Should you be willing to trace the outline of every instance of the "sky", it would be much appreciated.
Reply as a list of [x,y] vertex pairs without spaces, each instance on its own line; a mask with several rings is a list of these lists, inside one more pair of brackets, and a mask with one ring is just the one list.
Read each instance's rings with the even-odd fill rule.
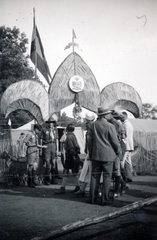
[[[79,48],[75,48],[75,52],[79,54],[91,69],[96,79],[101,90],[109,84],[116,82],[123,82],[132,86],[137,91],[141,98],[143,103],[150,103],[157,107],[157,0],[30,0],[0,0],[0,24],[11,28],[15,26],[20,29],[20,32],[25,32],[29,42],[27,53],[30,54],[31,41],[33,26],[33,8],[35,8],[35,19],[44,49],[46,59],[50,69],[52,77],[63,60],[72,52],[72,49],[64,50],[68,43],[72,41],[72,29],[74,29],[76,36],[75,42],[79,44]],[[41,80],[46,84],[44,78],[39,74]],[[30,60],[30,66],[34,66]]]

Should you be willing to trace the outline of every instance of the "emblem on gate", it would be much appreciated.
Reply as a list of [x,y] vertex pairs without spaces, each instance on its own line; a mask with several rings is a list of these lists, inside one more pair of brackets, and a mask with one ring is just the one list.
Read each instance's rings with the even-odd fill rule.
[[84,86],[84,81],[82,77],[76,75],[72,77],[71,78],[69,81],[69,86],[71,90],[75,92],[79,92],[83,90]]

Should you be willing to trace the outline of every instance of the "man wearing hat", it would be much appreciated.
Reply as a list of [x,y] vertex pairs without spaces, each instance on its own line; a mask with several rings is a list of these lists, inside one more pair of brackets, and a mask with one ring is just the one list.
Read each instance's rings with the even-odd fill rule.
[[119,142],[117,136],[116,130],[114,125],[108,122],[107,119],[109,118],[112,111],[104,108],[105,107],[99,107],[98,110],[98,119],[91,125],[89,133],[88,145],[89,153],[89,158],[92,162],[92,173],[90,187],[90,202],[93,204],[97,203],[97,199],[100,179],[101,175],[102,172],[103,174],[102,195],[101,204],[103,205],[107,205],[111,204],[111,201],[109,197],[109,193],[111,181],[113,167],[113,163],[116,159],[116,155],[119,155]]
[[50,185],[50,181],[52,184],[56,184],[57,182],[57,170],[55,167],[55,160],[57,156],[57,140],[58,136],[56,126],[56,120],[52,118],[47,121],[46,121],[44,125],[45,125],[42,129],[40,138],[42,143],[43,144],[47,146],[47,148],[43,150],[43,153],[42,153],[44,160],[46,164],[46,173],[44,178],[45,182],[46,185]]
[[113,177],[115,181],[114,198],[119,197],[121,192],[121,194],[123,193],[128,189],[128,185],[126,183],[123,179],[121,175],[121,167],[120,167],[122,159],[122,139],[124,138],[125,132],[125,131],[122,124],[120,120],[121,119],[121,115],[117,112],[114,109],[111,114],[111,118],[107,120],[109,121],[109,123],[113,124],[115,127],[117,134],[117,135],[119,142],[119,156],[117,156],[115,162],[114,161],[113,173]]

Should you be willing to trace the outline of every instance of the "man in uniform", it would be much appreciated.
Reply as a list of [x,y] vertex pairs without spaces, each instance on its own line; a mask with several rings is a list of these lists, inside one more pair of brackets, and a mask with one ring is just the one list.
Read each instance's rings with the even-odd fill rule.
[[56,163],[57,151],[57,143],[58,135],[56,125],[56,121],[55,119],[51,119],[45,122],[45,128],[43,128],[41,132],[41,136],[40,136],[42,144],[46,145],[48,147],[45,149],[43,149],[43,155],[44,161],[46,162],[46,166],[45,183],[46,185],[50,185],[50,181],[52,184],[56,184],[58,182],[56,181],[57,175]]
[[43,146],[39,145],[38,136],[38,135],[40,131],[40,127],[36,124],[34,125],[34,129],[27,134],[24,140],[25,143],[27,147],[27,151],[28,167],[28,186],[34,188],[35,188],[35,181],[34,181],[36,170],[38,166],[39,160],[39,148],[44,148],[47,146]]

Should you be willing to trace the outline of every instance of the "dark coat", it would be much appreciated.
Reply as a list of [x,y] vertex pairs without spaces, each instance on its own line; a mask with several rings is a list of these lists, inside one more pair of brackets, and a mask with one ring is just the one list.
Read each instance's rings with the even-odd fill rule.
[[74,156],[78,154],[79,152],[80,154],[80,146],[78,144],[76,137],[73,132],[68,132],[67,135],[65,142],[64,148],[65,146],[65,151]]
[[80,159],[78,155],[80,152],[80,146],[78,144],[76,137],[73,132],[67,132],[67,136],[65,141],[65,145],[64,145],[66,153],[65,168],[66,169],[73,169],[73,173],[78,173],[79,169],[79,167]]
[[116,157],[116,153],[118,156],[119,152],[119,142],[117,136],[116,130],[114,125],[108,122],[107,121],[106,119],[102,118],[100,118],[92,124],[89,133],[88,145],[89,153],[89,158],[92,160],[105,162],[114,161]]

